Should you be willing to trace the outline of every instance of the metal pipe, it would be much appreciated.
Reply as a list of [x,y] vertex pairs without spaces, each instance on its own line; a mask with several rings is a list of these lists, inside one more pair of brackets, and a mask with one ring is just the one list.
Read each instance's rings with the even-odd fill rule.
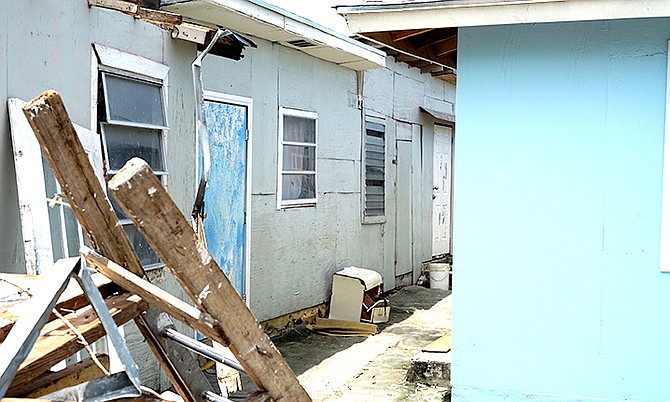
[[225,365],[241,372],[246,373],[245,369],[237,362],[222,355],[213,348],[178,332],[172,328],[167,328],[162,331],[162,335],[166,338],[170,339],[193,352]]
[[205,401],[212,402],[233,402],[233,401],[220,395],[214,393],[210,391],[205,391],[202,396]]
[[204,94],[202,72],[202,61],[218,40],[233,34],[232,32],[226,29],[218,29],[210,42],[207,46],[196,58],[192,64],[192,75],[195,95],[196,117],[196,135],[200,145],[200,150],[203,160],[202,170],[200,173],[200,179],[192,213],[194,217],[198,214],[204,216],[204,195],[210,173],[210,150],[207,136],[205,119],[204,114]]

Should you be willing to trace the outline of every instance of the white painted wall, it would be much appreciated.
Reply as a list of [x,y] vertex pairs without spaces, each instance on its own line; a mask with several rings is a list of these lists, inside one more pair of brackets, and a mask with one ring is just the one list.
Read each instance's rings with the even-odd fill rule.
[[[15,0],[0,1],[0,189],[0,245],[0,272],[25,273],[16,184],[7,111],[7,98],[14,97],[29,100],[47,89],[54,89],[61,93],[71,119],[82,126],[91,127],[91,79],[92,43],[98,43],[149,58],[169,66],[168,113],[170,129],[167,142],[168,189],[183,212],[189,212],[194,198],[194,170],[186,167],[193,165],[195,156],[194,137],[194,106],[190,64],[196,54],[195,44],[171,39],[169,33],[155,26],[114,11],[88,7],[85,1],[44,0],[38,3]],[[129,347],[140,367],[143,383],[151,387],[167,386],[167,379],[157,365],[141,337],[131,326],[126,331]],[[180,297],[186,298],[170,274],[159,284]]]
[[[353,265],[376,270],[381,273],[387,290],[396,286],[396,272],[413,272],[415,280],[420,268],[420,261],[430,258],[432,158],[421,158],[422,152],[431,156],[433,119],[419,111],[419,106],[427,105],[453,114],[454,86],[387,59],[389,67],[364,72],[363,110],[359,109],[357,101],[358,88],[356,72],[261,39],[253,38],[259,48],[246,51],[244,60],[236,62],[215,57],[207,58],[203,65],[205,89],[254,99],[252,145],[252,165],[250,306],[260,321],[329,301],[333,273],[347,266]],[[318,112],[317,183],[318,201],[316,206],[280,210],[276,209],[278,116],[279,106]],[[361,119],[364,113],[387,119],[387,150],[386,221],[382,223],[361,224]],[[415,130],[410,132],[412,197],[413,217],[406,218],[413,241],[411,250],[406,250],[411,266],[396,267],[396,208],[395,119],[407,123]]]

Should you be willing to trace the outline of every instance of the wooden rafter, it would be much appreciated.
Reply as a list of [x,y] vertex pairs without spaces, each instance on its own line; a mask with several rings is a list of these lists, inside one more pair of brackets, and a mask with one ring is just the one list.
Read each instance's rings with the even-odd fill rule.
[[423,47],[418,49],[408,40],[393,42],[391,38],[390,32],[378,32],[362,34],[369,39],[376,42],[385,44],[391,48],[393,48],[398,51],[411,55],[418,59],[428,60],[440,65],[455,68],[456,66],[453,59],[443,56],[436,55],[430,46]]
[[425,48],[449,39],[457,35],[457,28],[443,28],[439,29],[435,29],[410,39],[408,41],[414,48],[419,49]]
[[393,31],[390,34],[393,41],[395,42],[403,40],[419,35],[432,31],[434,29],[417,29],[415,30]]
[[432,47],[433,51],[437,56],[441,56],[452,53],[457,51],[458,39],[456,35],[445,40],[435,44]]

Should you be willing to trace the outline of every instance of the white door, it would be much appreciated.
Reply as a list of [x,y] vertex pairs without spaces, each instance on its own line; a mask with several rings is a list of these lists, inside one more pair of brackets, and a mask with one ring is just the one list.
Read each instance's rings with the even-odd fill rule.
[[451,201],[452,179],[452,157],[453,135],[453,128],[439,125],[435,125],[434,136],[433,189],[433,236],[432,255],[438,255],[447,253],[451,253]]

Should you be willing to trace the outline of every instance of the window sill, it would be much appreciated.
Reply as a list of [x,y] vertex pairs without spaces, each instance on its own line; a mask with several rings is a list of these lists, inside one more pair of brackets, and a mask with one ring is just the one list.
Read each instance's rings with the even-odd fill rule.
[[288,204],[283,204],[278,207],[278,210],[282,210],[298,208],[315,207],[317,206],[316,202],[308,202],[304,203]]
[[361,224],[365,225],[368,224],[381,224],[386,223],[386,217],[384,216],[364,216],[362,220]]

